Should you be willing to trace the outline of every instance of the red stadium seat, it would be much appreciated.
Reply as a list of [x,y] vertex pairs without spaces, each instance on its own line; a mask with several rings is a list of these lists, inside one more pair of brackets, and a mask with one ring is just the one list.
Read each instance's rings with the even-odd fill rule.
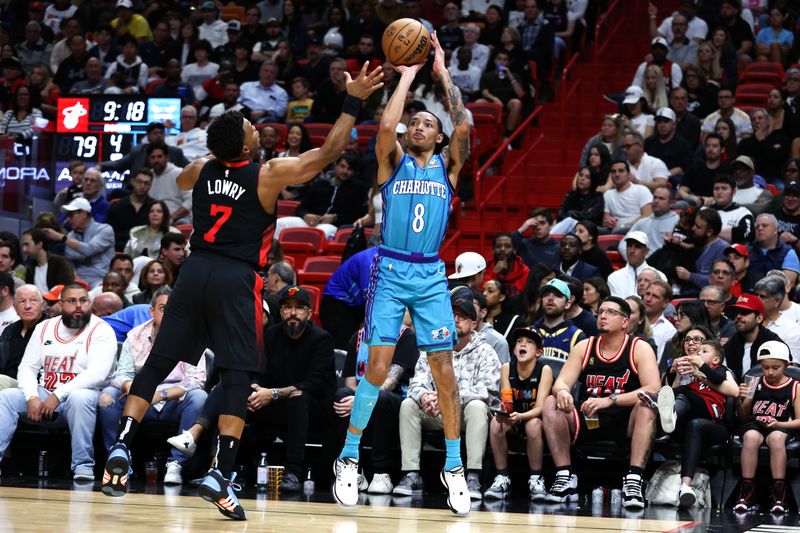
[[737,107],[746,105],[764,107],[767,103],[768,94],[773,88],[773,86],[765,83],[744,83],[737,86],[735,95]]
[[294,257],[288,255],[284,255],[282,260],[288,263],[294,268],[296,263]]
[[305,123],[304,125],[314,146],[317,147],[322,146],[332,127],[332,124],[322,123]]
[[296,260],[298,264],[303,264],[306,257],[322,254],[326,239],[324,232],[318,228],[304,227],[286,228],[280,234],[279,241],[285,253],[291,254]]
[[620,253],[616,251],[607,251],[607,254],[611,262],[614,269],[617,270],[625,266],[626,262],[622,257]]
[[245,7],[238,5],[234,2],[227,2],[229,3],[221,7],[220,14],[220,19],[226,22],[230,20],[238,20],[242,25],[245,21]]
[[502,105],[491,102],[477,102],[475,103],[470,103],[465,106],[468,109],[474,114],[485,114],[493,116],[497,124],[500,125],[502,121],[503,113]]
[[597,244],[599,248],[605,251],[616,251],[618,247],[619,242],[624,238],[624,235],[600,235],[597,240]]
[[305,285],[300,286],[305,289],[309,292],[311,306],[310,306],[313,313],[312,320],[315,324],[320,325],[319,317],[319,313],[322,291],[321,289],[315,286]]
[[747,65],[741,76],[741,84],[763,83],[770,84],[773,88],[782,89],[784,81],[784,71],[781,63],[763,62],[755,62]]
[[193,227],[192,224],[181,224],[176,226],[176,230],[177,228],[183,234],[186,239],[189,239],[193,231]]
[[306,258],[304,266],[302,270],[297,272],[299,283],[324,289],[325,284],[327,283],[333,273],[341,265],[341,257],[335,256],[316,256]]
[[[342,228],[338,229],[333,239],[333,240],[326,242],[326,252],[329,254],[337,255],[341,256],[344,250],[346,244],[353,230],[352,226],[351,228]],[[364,228],[364,232],[366,240],[369,241],[373,231],[371,228]]]
[[355,125],[358,134],[359,150],[364,151],[367,145],[371,139],[377,135],[378,129],[378,125]]
[[296,210],[300,203],[301,202],[290,200],[277,200],[277,207],[276,212],[277,217],[292,216],[296,216]]

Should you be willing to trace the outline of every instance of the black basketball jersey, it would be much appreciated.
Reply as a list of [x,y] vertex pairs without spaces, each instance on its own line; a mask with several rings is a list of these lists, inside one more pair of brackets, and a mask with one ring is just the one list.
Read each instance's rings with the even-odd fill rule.
[[530,375],[524,379],[520,378],[518,371],[516,358],[513,355],[510,362],[510,372],[509,379],[513,396],[514,411],[520,413],[528,411],[534,408],[536,403],[538,387],[541,379],[541,374],[543,365],[540,361],[536,363]]
[[193,202],[192,212],[194,231],[191,238],[192,252],[207,251],[262,267],[266,265],[268,252],[272,243],[275,215],[265,212],[258,196],[258,178],[261,164],[244,161],[224,164],[216,160],[210,160],[202,169],[192,194]]
[[[637,337],[633,338],[626,334],[620,347],[616,354],[610,356],[602,357],[602,336],[590,337],[582,363],[582,371],[579,377],[581,385],[581,399],[585,400],[591,397],[606,397],[615,392],[619,394],[635,391],[641,387],[638,373],[633,356],[635,344],[639,342],[647,342]],[[612,414],[620,411],[626,408],[612,407],[602,412]]]
[[784,382],[776,386],[772,386],[765,382],[762,375],[757,384],[753,399],[752,410],[753,417],[764,416],[769,416],[774,418],[778,421],[788,421],[795,418],[796,414],[793,408],[794,402],[800,382],[786,376]]

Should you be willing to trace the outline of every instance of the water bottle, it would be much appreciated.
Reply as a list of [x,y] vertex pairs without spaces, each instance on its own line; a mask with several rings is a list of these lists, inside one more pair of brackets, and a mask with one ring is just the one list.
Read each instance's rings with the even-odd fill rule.
[[45,450],[40,450],[38,458],[38,477],[43,478],[48,477],[48,452]]
[[307,471],[306,478],[303,484],[303,492],[306,494],[313,494],[315,489],[315,483],[312,477],[312,473],[310,467]]
[[498,65],[496,66],[497,74],[499,79],[505,79],[506,75],[505,74],[505,69],[502,65]]
[[257,476],[256,483],[259,488],[265,488],[267,485],[267,480],[268,476],[267,471],[267,456],[266,452],[262,452],[260,460],[257,469]]
[[601,487],[596,487],[592,492],[592,502],[593,506],[596,505],[602,505],[604,500],[604,489]]
[[617,509],[621,507],[622,501],[622,491],[619,489],[612,489],[610,496],[610,502],[612,509],[615,508]]

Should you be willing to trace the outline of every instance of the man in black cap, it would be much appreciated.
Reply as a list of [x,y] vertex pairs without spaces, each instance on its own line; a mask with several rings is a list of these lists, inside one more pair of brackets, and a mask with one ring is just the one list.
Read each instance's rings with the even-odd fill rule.
[[800,234],[800,182],[793,180],[786,184],[782,194],[775,198],[766,212],[774,214],[778,221],[778,228],[781,240],[789,244],[795,245],[798,241],[798,237]]
[[[163,124],[159,122],[152,122],[148,124],[146,131],[146,142],[142,142],[133,148],[122,158],[116,161],[105,161],[100,164],[101,170],[113,170],[121,173],[125,171],[132,171],[143,168],[149,167],[148,162],[146,149],[148,144],[157,143],[164,143],[165,135],[165,128]],[[180,148],[172,146],[167,146],[169,161],[181,168],[187,166],[189,162]]]

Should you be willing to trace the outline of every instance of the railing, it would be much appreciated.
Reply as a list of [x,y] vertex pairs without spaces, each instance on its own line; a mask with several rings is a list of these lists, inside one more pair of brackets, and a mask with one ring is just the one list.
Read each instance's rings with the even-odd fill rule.
[[562,72],[561,81],[556,99],[559,101],[560,113],[560,137],[565,139],[566,131],[567,102],[570,102],[570,106],[574,109],[579,118],[579,108],[580,102],[572,98],[574,97],[582,80],[578,79],[571,81],[570,78],[572,68],[576,65],[580,57],[580,52],[576,52],[570,59],[565,66]]
[[[613,37],[620,28],[625,20],[625,11],[622,6],[623,2],[620,0],[614,0],[608,7],[596,24],[594,35],[594,42],[592,59],[593,67],[593,76],[594,86],[597,87],[599,83],[600,67],[600,59]],[[610,29],[604,34],[604,40],[601,41],[601,30],[608,26]],[[632,12],[634,16],[639,13],[637,0],[635,8]],[[612,24],[610,18],[618,16],[618,20]],[[629,5],[630,0],[624,2]]]

